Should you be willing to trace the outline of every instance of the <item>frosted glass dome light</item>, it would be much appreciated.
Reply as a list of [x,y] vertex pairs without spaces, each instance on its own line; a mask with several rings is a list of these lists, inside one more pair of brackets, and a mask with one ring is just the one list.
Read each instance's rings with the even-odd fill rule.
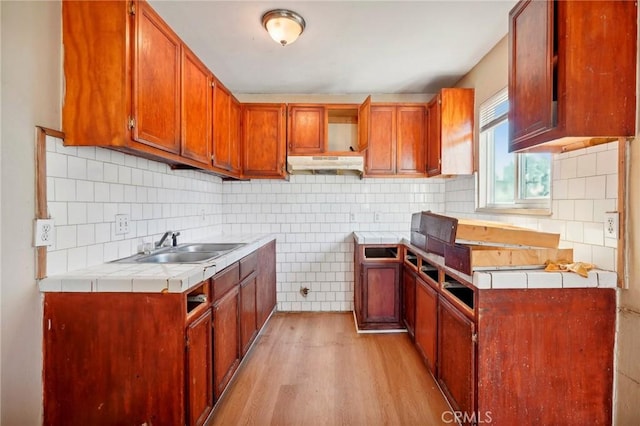
[[283,46],[293,43],[304,30],[306,25],[304,19],[298,14],[292,11],[284,9],[277,9],[266,12],[262,17],[262,23],[272,39]]

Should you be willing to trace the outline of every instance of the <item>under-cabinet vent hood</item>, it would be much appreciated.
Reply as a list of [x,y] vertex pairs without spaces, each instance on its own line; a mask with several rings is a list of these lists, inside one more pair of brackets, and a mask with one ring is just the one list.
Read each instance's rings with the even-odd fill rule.
[[288,156],[287,161],[287,166],[289,174],[313,174],[336,175],[344,175],[348,174],[362,176],[364,172],[364,157],[361,155],[350,155],[348,156]]

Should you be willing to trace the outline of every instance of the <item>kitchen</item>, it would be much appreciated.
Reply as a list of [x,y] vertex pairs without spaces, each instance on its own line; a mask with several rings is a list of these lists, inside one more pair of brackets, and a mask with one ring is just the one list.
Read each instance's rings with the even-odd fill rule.
[[[344,176],[293,176],[289,182],[279,181],[222,182],[203,174],[196,179],[202,183],[202,195],[211,209],[206,211],[209,230],[217,233],[223,224],[231,224],[231,232],[269,232],[286,234],[278,249],[286,261],[279,273],[281,310],[349,310],[351,305],[350,287],[353,243],[347,237],[354,230],[381,230],[402,231],[407,229],[409,213],[428,208],[455,215],[474,214],[474,178],[398,180],[394,179],[361,180]],[[33,126],[42,125],[55,129],[60,128],[60,91],[57,84],[58,67],[47,68],[42,63],[59,63],[59,37],[50,34],[60,34],[59,6],[3,3],[3,128],[2,163],[3,187],[2,260],[2,424],[14,424],[23,419],[36,419],[27,423],[38,423],[40,407],[41,347],[40,295],[36,290],[32,266],[33,250],[30,239],[33,213]],[[638,317],[635,262],[630,262],[629,290],[620,290],[616,409],[620,424],[632,424],[634,403],[638,398],[638,377],[632,357]],[[615,176],[617,172],[610,167],[616,158],[614,143],[561,155],[554,160],[554,176],[568,185],[570,179],[578,177]],[[502,41],[465,80],[476,87],[477,104],[506,85],[506,67],[491,65],[491,56],[499,64],[506,64],[506,39]],[[586,243],[584,236],[576,236],[573,241],[581,260],[591,261],[607,269],[614,269],[614,256],[606,246]],[[141,167],[143,183],[146,172],[166,175],[166,187],[175,192],[181,188],[185,172],[172,172],[166,166],[148,162]],[[629,206],[631,229],[634,233],[637,171],[633,166],[638,154],[631,143]],[[88,251],[84,260],[69,246],[66,261],[48,260],[60,272],[83,267],[92,258]],[[573,230],[593,226],[596,221],[582,217],[581,209],[575,209],[573,218],[568,212],[560,218]],[[553,220],[515,217],[498,217],[503,220],[538,228],[558,226]],[[113,155],[104,163],[131,170],[131,183],[136,173],[128,157]],[[320,263],[320,270],[289,270],[287,264],[295,262]],[[152,224],[154,235],[175,226],[165,223]],[[306,299],[299,294],[300,283],[312,290]],[[11,46],[28,46],[32,54],[14,51]],[[110,255],[120,249],[116,243],[104,248]],[[274,216],[290,215],[286,222],[277,224]],[[486,74],[503,78],[480,83]],[[184,242],[194,238],[195,231],[183,233]],[[196,219],[201,212],[196,208],[186,215]],[[331,102],[362,102],[346,97]],[[596,170],[582,169],[583,164],[596,164]],[[633,237],[631,233],[629,257],[633,259]],[[266,100],[270,96],[256,97],[246,101]],[[114,166],[105,166],[105,179]],[[557,201],[559,205],[572,200],[568,197]],[[356,223],[349,220],[352,213],[356,214]],[[10,23],[20,22],[20,30]],[[380,213],[380,222],[376,221],[376,212]],[[178,221],[176,228],[185,229]],[[612,199],[605,194],[602,201]],[[193,205],[201,201],[196,196]]]

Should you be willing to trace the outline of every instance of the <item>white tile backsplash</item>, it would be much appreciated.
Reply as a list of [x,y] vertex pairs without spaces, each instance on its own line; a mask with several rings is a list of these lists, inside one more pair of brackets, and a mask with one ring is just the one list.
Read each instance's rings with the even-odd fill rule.
[[[47,141],[48,181],[48,193],[49,211],[56,224],[56,244],[48,250],[48,275],[70,271],[128,256],[135,253],[141,240],[156,241],[164,231],[169,229],[180,231],[182,240],[194,239],[205,234],[213,234],[222,232],[222,182],[220,178],[200,172],[187,170],[171,170],[167,165],[100,148],[88,147],[65,147],[59,139],[49,137]],[[130,214],[130,232],[125,235],[115,235],[115,214]],[[202,219],[201,211],[205,211],[205,220]]]
[[[593,262],[601,269],[615,269],[615,242],[603,240],[603,212],[617,209],[617,148],[611,144],[554,156],[552,216],[512,216],[475,214],[475,176],[468,176],[446,179],[360,179],[351,176],[293,175],[289,181],[273,180],[236,181],[223,182],[217,177],[196,171],[172,170],[165,164],[100,148],[86,147],[64,147],[59,140],[50,137],[47,144],[49,210],[56,223],[56,244],[48,252],[48,274],[53,275],[131,255],[142,240],[155,241],[168,229],[181,231],[183,242],[206,234],[227,233],[271,233],[277,236],[277,300],[279,310],[345,311],[353,309],[353,231],[379,231],[408,232],[411,213],[426,210],[458,216],[502,221],[561,234],[561,247],[573,247],[575,261]],[[126,235],[115,235],[115,214],[130,214],[130,232]],[[519,287],[527,283],[516,282],[504,274],[497,286]],[[529,283],[532,287],[548,285],[539,276],[530,276]],[[311,289],[306,299],[299,293],[302,286]],[[142,280],[133,287],[145,286]]]
[[617,142],[609,143],[553,156],[552,213],[551,217],[493,214],[476,214],[473,204],[456,201],[461,199],[473,200],[476,192],[475,179],[465,176],[447,180],[445,185],[446,203],[445,213],[462,217],[501,221],[544,231],[561,233],[561,247],[573,248],[575,261],[594,263],[600,269],[615,270],[616,247],[615,240],[604,240],[604,212],[617,210],[618,154]]
[[[277,238],[278,309],[288,311],[308,310],[319,311],[343,311],[353,309],[353,231],[392,231],[409,233],[411,213],[422,210],[443,211],[445,198],[444,179],[360,179],[354,176],[293,175],[288,182],[272,180],[243,182],[227,182],[223,185],[225,229],[232,233],[249,231],[275,233]],[[311,289],[306,298],[299,293],[302,286]],[[375,213],[379,213],[379,222],[375,221]],[[355,220],[351,221],[352,212]]]

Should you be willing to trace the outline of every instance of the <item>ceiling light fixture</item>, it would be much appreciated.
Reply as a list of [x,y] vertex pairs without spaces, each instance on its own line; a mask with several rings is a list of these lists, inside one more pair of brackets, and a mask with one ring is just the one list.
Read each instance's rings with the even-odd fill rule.
[[272,39],[283,46],[293,43],[304,30],[306,25],[305,20],[298,13],[285,9],[276,9],[266,12],[262,17],[262,22],[263,26],[268,32]]

